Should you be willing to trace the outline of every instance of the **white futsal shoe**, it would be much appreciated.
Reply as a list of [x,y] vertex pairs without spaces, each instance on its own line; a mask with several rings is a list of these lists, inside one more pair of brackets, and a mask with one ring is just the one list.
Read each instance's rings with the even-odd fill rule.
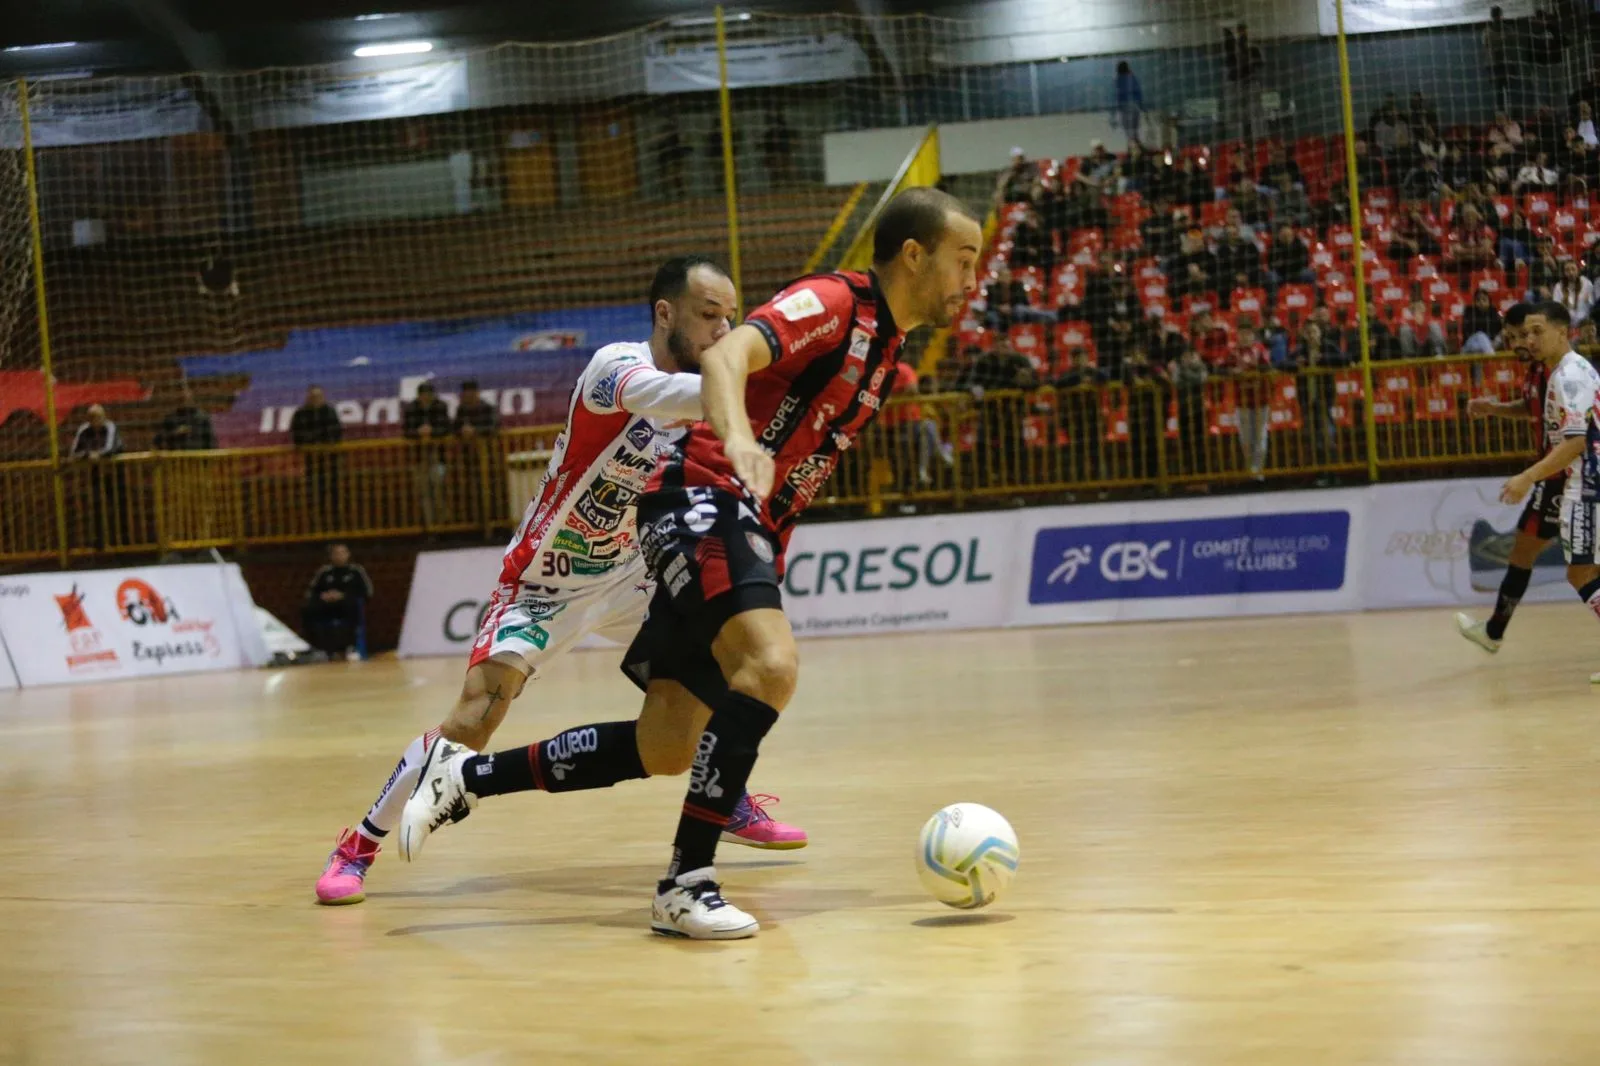
[[1459,633],[1465,638],[1492,654],[1498,652],[1502,642],[1487,636],[1487,622],[1476,622],[1467,614],[1459,612],[1453,616]]
[[444,825],[464,819],[477,804],[478,798],[466,788],[462,771],[465,761],[478,753],[440,737],[430,748],[421,768],[418,781],[403,810],[398,843],[400,857],[406,861],[414,861],[431,833]]
[[713,867],[704,867],[681,874],[671,882],[663,882],[667,889],[657,893],[653,900],[651,929],[657,934],[688,939],[727,940],[753,937],[759,932],[759,924],[755,918],[729,903],[722,897]]

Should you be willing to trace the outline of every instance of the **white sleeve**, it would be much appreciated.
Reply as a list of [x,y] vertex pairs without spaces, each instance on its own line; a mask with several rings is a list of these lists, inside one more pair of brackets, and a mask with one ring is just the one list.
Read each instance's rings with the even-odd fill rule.
[[628,373],[619,387],[618,402],[623,409],[631,413],[659,419],[675,420],[692,419],[698,420],[704,417],[701,395],[701,378],[699,374],[685,373],[668,374],[653,367],[643,367]]
[[617,345],[602,348],[591,362],[580,381],[583,403],[588,410],[598,414],[628,413],[671,420],[699,419],[704,415],[700,398],[700,376],[688,373],[668,374],[658,369],[631,346]]

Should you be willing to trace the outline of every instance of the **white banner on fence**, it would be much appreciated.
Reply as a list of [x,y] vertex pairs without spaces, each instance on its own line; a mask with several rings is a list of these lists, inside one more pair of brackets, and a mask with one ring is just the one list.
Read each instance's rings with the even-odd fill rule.
[[[1527,17],[1533,10],[1532,0],[1344,0],[1344,25],[1346,34],[1379,33],[1432,28],[1467,23],[1488,22],[1492,6],[1501,6],[1507,19]],[[1319,31],[1327,37],[1338,33],[1337,0],[1319,0]]]
[[[841,33],[826,34],[726,42],[728,85],[733,89],[837,80],[870,76],[871,66],[864,51],[854,39]],[[679,42],[665,32],[652,34],[647,43],[645,61],[647,91],[653,94],[716,91],[720,84],[718,51],[713,41]]]
[[265,84],[252,103],[252,123],[255,128],[295,127],[403,118],[462,110],[468,108],[468,67],[465,59],[456,59],[346,75],[286,76],[278,82]]
[[504,550],[494,547],[418,553],[403,620],[398,652],[401,657],[460,654],[464,656],[470,649],[500,572]]
[[[192,92],[185,88],[143,88],[138,80],[117,80],[67,85],[52,82],[32,88],[30,102],[31,137],[36,148],[44,148],[159,138],[195,133],[208,128],[203,111]],[[15,149],[22,147],[21,124],[17,112],[0,113],[0,147]]]
[[237,565],[199,564],[116,570],[35,574],[0,578],[0,630],[22,686],[153,676],[264,665],[269,657],[254,618],[254,606]]
[[[1368,489],[1370,515],[1363,605],[1372,608],[1493,604],[1515,535],[1520,508],[1503,505],[1497,499],[1503,479],[1483,478],[1381,485]],[[1565,565],[1559,541],[1552,541],[1538,559],[1526,601],[1565,601],[1573,597],[1565,576]]]
[[5,643],[3,633],[0,633],[0,691],[16,689],[19,685],[13,668],[9,650]]

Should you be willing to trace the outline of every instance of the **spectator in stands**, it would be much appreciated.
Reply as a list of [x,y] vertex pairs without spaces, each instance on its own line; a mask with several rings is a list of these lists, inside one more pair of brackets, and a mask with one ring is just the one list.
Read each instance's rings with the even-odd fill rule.
[[1524,135],[1520,125],[1503,110],[1496,113],[1491,126],[1486,135],[1487,142],[1491,147],[1498,146],[1508,150],[1513,154],[1523,147]]
[[1414,90],[1410,99],[1408,121],[1413,131],[1432,131],[1438,129],[1441,125],[1438,111],[1422,92]]
[[1514,271],[1517,263],[1530,261],[1535,243],[1535,237],[1521,210],[1513,210],[1505,225],[1500,231],[1498,241],[1499,258],[1506,271],[1510,273]]
[[196,405],[190,386],[185,382],[179,386],[179,404],[163,420],[156,434],[155,445],[158,450],[175,451],[198,450],[214,450],[217,446],[217,440],[210,415]]
[[1400,354],[1402,358],[1413,358],[1420,355],[1435,356],[1443,355],[1447,342],[1442,325],[1428,313],[1427,306],[1423,300],[1417,299],[1412,301],[1402,313],[1397,324],[1396,336]]
[[1054,236],[1044,223],[1039,208],[1030,205],[1013,234],[1012,265],[1020,267],[1037,267],[1049,276],[1053,270],[1055,259]]
[[1580,136],[1575,127],[1567,127],[1564,133],[1564,140],[1557,167],[1571,180],[1580,181],[1585,188],[1600,181],[1600,153]]
[[1347,185],[1343,180],[1330,185],[1327,199],[1321,200],[1313,204],[1313,226],[1325,237],[1330,227],[1351,225],[1351,216]]
[[1577,119],[1575,126],[1575,132],[1589,148],[1600,148],[1600,137],[1595,126],[1593,106],[1586,100],[1578,102],[1576,111]]
[[1169,363],[1167,371],[1177,405],[1180,461],[1179,469],[1187,472],[1206,473],[1208,468],[1206,452],[1207,424],[1205,398],[1205,386],[1210,376],[1210,370],[1198,351],[1181,341],[1181,335],[1174,330],[1166,335],[1179,338],[1179,355]]
[[342,439],[342,426],[336,410],[326,402],[324,391],[320,386],[313,385],[308,388],[305,402],[292,416],[290,428],[291,441],[298,448],[313,448],[304,455],[307,501],[313,528],[326,530],[339,522],[339,492],[340,456],[331,450],[317,446],[338,444]]
[[1367,135],[1378,150],[1386,156],[1392,153],[1397,143],[1401,130],[1406,129],[1406,121],[1400,110],[1397,98],[1393,92],[1385,95],[1382,103],[1370,116]]
[[91,542],[98,551],[125,543],[125,487],[121,469],[109,462],[125,450],[117,425],[109,419],[103,406],[93,403],[86,409],[86,420],[77,429],[68,452],[69,461],[86,465],[90,506],[88,516],[92,523]]
[[1250,325],[1241,325],[1238,330],[1238,340],[1228,364],[1229,372],[1237,378],[1236,387],[1238,427],[1243,455],[1249,472],[1257,481],[1262,481],[1267,449],[1267,436],[1270,425],[1269,402],[1271,383],[1268,376],[1270,362],[1266,348],[1258,339],[1256,330]]
[[1214,202],[1215,194],[1210,173],[1198,164],[1193,157],[1185,156],[1179,162],[1175,179],[1175,194],[1178,202],[1197,213],[1206,203]]
[[1474,295],[1472,302],[1466,309],[1463,316],[1461,330],[1463,338],[1462,352],[1470,354],[1492,354],[1496,349],[1496,343],[1502,329],[1501,316],[1493,305],[1491,295],[1487,290],[1479,289]]
[[1525,148],[1528,152],[1539,151],[1551,152],[1560,143],[1562,126],[1551,107],[1540,106],[1528,126]]
[[1260,249],[1252,237],[1246,234],[1238,224],[1231,222],[1225,225],[1215,251],[1218,281],[1217,292],[1226,304],[1232,289],[1260,287],[1263,281]]
[[1518,172],[1513,187],[1514,194],[1519,195],[1526,193],[1554,189],[1560,178],[1559,173],[1550,165],[1548,152],[1538,151],[1533,159],[1523,165]]
[[994,279],[985,289],[986,321],[993,329],[1008,330],[1012,324],[1021,323],[1054,324],[1057,315],[1051,310],[1033,306],[1027,285],[1021,280],[1016,278],[1008,266],[1000,266]]
[[1454,144],[1449,146],[1441,172],[1445,184],[1453,190],[1462,190],[1477,181],[1483,169],[1481,163],[1470,155],[1460,144]]
[[1535,301],[1549,300],[1554,287],[1562,280],[1563,270],[1552,239],[1547,236],[1537,238],[1535,249],[1529,272],[1529,288]]
[[955,383],[957,388],[972,393],[975,399],[981,400],[986,392],[996,390],[1035,388],[1034,370],[1028,359],[1010,347],[1004,340],[999,340],[989,352],[969,348],[970,360],[960,373]]
[[1418,154],[1424,158],[1433,158],[1439,165],[1442,173],[1450,148],[1432,125],[1413,127],[1418,130],[1415,140],[1415,146]]
[[1279,222],[1298,227],[1307,227],[1311,225],[1313,217],[1311,205],[1303,186],[1293,183],[1286,177],[1281,177],[1275,193],[1275,217]]
[[1578,261],[1566,258],[1561,264],[1562,277],[1551,287],[1549,298],[1567,308],[1573,324],[1577,325],[1587,320],[1595,298],[1594,283],[1581,275]]
[[1449,247],[1445,254],[1446,261],[1464,273],[1496,262],[1495,231],[1486,224],[1476,208],[1468,206],[1457,211],[1455,228],[1451,234]]
[[1098,186],[1080,179],[1074,182],[1064,196],[1061,227],[1064,238],[1076,230],[1094,228],[1109,230],[1112,222],[1101,191]]
[[1345,365],[1345,360],[1337,347],[1325,337],[1322,327],[1314,321],[1309,321],[1302,327],[1300,343],[1292,358],[1298,370],[1297,389],[1305,416],[1304,423],[1312,464],[1320,466],[1327,465],[1335,455],[1336,429],[1332,409],[1337,398],[1336,384],[1328,371]]
[[1172,297],[1180,298],[1188,296],[1215,293],[1219,277],[1217,258],[1206,248],[1203,232],[1193,228],[1182,239],[1179,252],[1166,266],[1166,272]]
[[1423,157],[1408,127],[1402,124],[1396,133],[1393,146],[1384,153],[1387,173],[1391,180],[1400,179],[1418,166]]
[[1418,165],[1412,167],[1402,181],[1400,191],[1402,198],[1408,201],[1425,202],[1436,211],[1449,191],[1445,184],[1437,162],[1433,157],[1421,156]]
[[1170,152],[1163,153],[1145,149],[1141,146],[1142,155],[1149,162],[1149,174],[1142,192],[1145,203],[1151,203],[1159,199],[1172,199],[1175,194],[1177,173],[1170,161]]
[[1275,194],[1285,179],[1292,185],[1303,186],[1304,178],[1296,162],[1288,157],[1282,144],[1275,141],[1269,144],[1267,161],[1259,176],[1260,185],[1265,189]]
[[418,385],[415,401],[405,405],[402,415],[402,429],[404,437],[417,443],[412,452],[414,481],[424,526],[431,528],[436,524],[447,520],[443,487],[445,472],[444,458],[438,442],[447,439],[451,434],[452,427],[448,409],[430,381]]
[[1155,201],[1150,216],[1139,224],[1143,254],[1161,260],[1168,259],[1179,252],[1179,230],[1173,203],[1169,197],[1164,196]]
[[231,259],[221,253],[213,253],[204,260],[197,274],[198,290],[203,296],[238,298],[241,292],[234,265]]
[[1104,291],[1104,295],[1091,302],[1086,294],[1084,306],[1085,319],[1090,323],[1100,357],[1100,365],[1111,377],[1118,374],[1129,351],[1140,343],[1143,311],[1133,286],[1122,264],[1114,264],[1111,268]]
[[1271,290],[1270,296],[1276,300],[1276,292],[1281,285],[1291,283],[1309,283],[1314,281],[1315,276],[1310,266],[1309,250],[1290,225],[1284,224],[1279,227],[1275,238],[1268,252],[1268,268],[1266,272],[1266,279]]
[[[463,498],[470,503],[473,521],[481,521],[484,516],[478,512],[482,499],[482,471],[486,465],[492,474],[498,470],[500,455],[491,445],[499,427],[498,409],[483,398],[477,380],[470,379],[463,382],[451,430],[462,445],[458,452],[460,471],[459,481],[464,487]],[[491,513],[504,518],[502,478],[491,476],[488,482]]]
[[1088,183],[1101,187],[1117,174],[1118,162],[1116,156],[1108,151],[1100,139],[1092,139],[1090,143],[1091,147],[1089,154],[1082,158],[1078,177],[1079,181]]
[[1271,205],[1267,199],[1260,194],[1254,181],[1246,177],[1241,179],[1231,187],[1229,195],[1231,205],[1230,214],[1236,210],[1241,217],[1241,222],[1252,227],[1251,237],[1255,236],[1252,228],[1269,223],[1271,216]]
[[1114,90],[1115,104],[1111,119],[1112,126],[1125,134],[1130,152],[1140,140],[1140,125],[1145,106],[1141,85],[1128,62],[1124,60],[1117,63]]
[[370,577],[361,565],[352,563],[348,546],[336,542],[328,548],[328,562],[317,571],[307,588],[301,611],[303,635],[309,644],[332,657],[336,656],[355,661],[361,659],[362,628],[366,606],[375,594]]
[[1151,186],[1155,168],[1154,157],[1144,150],[1143,146],[1136,140],[1130,142],[1125,159],[1121,167],[1122,181],[1121,192],[1140,192],[1148,202],[1152,195]]
[[1005,203],[1015,203],[1028,202],[1035,182],[1038,177],[1037,168],[1028,162],[1022,147],[1012,147],[1010,154],[1010,167],[1002,174],[1001,185],[1001,195]]
[[1382,159],[1372,151],[1367,141],[1359,138],[1355,141],[1356,171],[1359,184],[1363,190],[1386,186],[1388,182],[1387,173]]
[[1193,347],[1212,370],[1224,370],[1228,364],[1233,349],[1226,327],[1215,319],[1210,311],[1202,311],[1194,315],[1191,324],[1191,342]]
[[1505,23],[1501,6],[1491,6],[1490,20],[1482,35],[1482,42],[1485,66],[1489,73],[1494,90],[1496,105],[1502,108],[1509,108],[1509,90],[1513,67],[1515,50],[1510,28]]
[[1436,233],[1417,203],[1410,203],[1395,221],[1392,230],[1392,239],[1388,249],[1389,257],[1402,265],[1417,255],[1436,256],[1440,254],[1440,247]]

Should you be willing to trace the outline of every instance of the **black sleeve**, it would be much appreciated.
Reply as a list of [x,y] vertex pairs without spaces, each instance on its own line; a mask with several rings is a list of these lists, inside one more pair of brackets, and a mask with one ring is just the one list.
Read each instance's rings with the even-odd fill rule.
[[307,417],[307,408],[298,408],[291,417],[290,432],[292,442],[297,446],[303,446],[313,443]]
[[362,595],[367,600],[373,599],[375,592],[373,584],[368,574],[363,567],[358,564],[352,564],[352,568],[359,577],[363,588]]
[[424,413],[420,409],[419,405],[414,402],[403,406],[402,413],[402,434],[408,438],[417,438],[419,430],[424,418]]
[[324,565],[315,573],[308,586],[305,595],[305,600],[313,600],[323,592],[328,590],[332,587],[333,569],[330,565]]
[[212,420],[208,414],[203,413],[199,414],[199,425],[200,431],[198,448],[205,450],[215,450],[217,446],[217,439]]

